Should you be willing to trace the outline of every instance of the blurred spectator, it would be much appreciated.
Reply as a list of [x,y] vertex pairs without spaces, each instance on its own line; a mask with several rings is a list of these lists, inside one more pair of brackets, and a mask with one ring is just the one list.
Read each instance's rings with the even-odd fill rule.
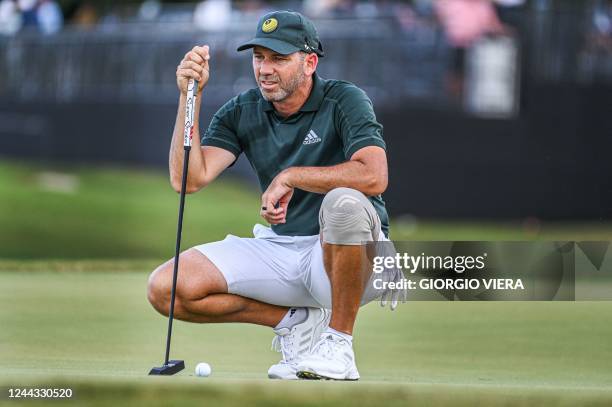
[[38,21],[36,16],[36,12],[37,0],[18,0],[17,4],[21,12],[23,20],[23,28],[32,27],[38,27]]
[[24,0],[10,1],[2,0],[0,3],[0,33],[11,35],[15,33],[23,27],[35,28],[45,35],[53,34],[61,30],[63,23],[63,15],[61,9],[55,0]]
[[396,6],[394,14],[396,19],[403,30],[408,31],[412,30],[417,24],[418,17],[415,11],[411,5],[402,3]]
[[212,31],[220,31],[227,28],[231,20],[232,9],[230,0],[204,0],[197,5],[194,14],[194,24],[200,29]]
[[63,25],[63,17],[61,9],[55,0],[41,0],[38,5],[36,14],[39,28],[43,34],[54,34],[59,31],[60,31]]
[[610,50],[612,45],[612,0],[605,0],[603,1],[598,1],[595,6],[592,15],[592,31],[595,37],[595,41],[600,45]]
[[435,4],[436,12],[450,42],[453,46],[463,48],[468,47],[485,34],[503,32],[503,26],[498,18],[494,7],[490,0],[435,0]]
[[155,21],[160,14],[162,7],[160,0],[145,0],[140,6],[138,12],[138,19],[142,21]]
[[0,35],[5,35],[10,36],[18,32],[22,25],[22,17],[19,9],[15,0],[0,0]]
[[461,100],[463,95],[465,62],[466,48],[468,48],[485,35],[504,32],[504,27],[498,18],[495,8],[490,0],[434,0],[434,6],[436,14],[445,32],[450,45],[454,48],[452,56],[452,69],[447,80],[448,91],[457,100]]
[[601,80],[608,81],[612,80],[612,0],[598,0],[593,5],[590,15],[590,19],[586,35],[580,53],[580,59],[582,79],[593,80]]
[[265,1],[257,0],[234,0],[233,5],[234,9],[239,13],[243,15],[250,15],[258,18],[267,12],[271,11],[276,8],[271,9],[266,3]]
[[90,28],[94,27],[97,23],[99,19],[97,11],[95,7],[89,1],[85,1],[87,2],[82,3],[76,11],[71,21],[76,25],[82,28]]
[[339,16],[349,14],[354,10],[354,2],[351,0],[305,0],[303,6],[303,10],[306,15],[313,17],[322,17]]
[[21,10],[21,15],[23,19],[23,27],[38,27],[38,22],[36,18],[36,9],[35,11],[37,0],[17,0],[17,5],[19,6],[19,10]]

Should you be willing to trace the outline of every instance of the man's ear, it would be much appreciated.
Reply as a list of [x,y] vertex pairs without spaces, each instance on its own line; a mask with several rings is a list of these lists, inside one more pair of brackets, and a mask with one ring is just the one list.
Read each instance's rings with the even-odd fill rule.
[[306,56],[306,57],[304,62],[305,66],[304,70],[306,75],[312,75],[316,70],[318,63],[318,55],[315,53],[311,53]]

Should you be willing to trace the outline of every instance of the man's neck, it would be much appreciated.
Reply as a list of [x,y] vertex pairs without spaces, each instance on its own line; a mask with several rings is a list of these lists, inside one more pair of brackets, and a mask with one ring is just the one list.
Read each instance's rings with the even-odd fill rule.
[[313,87],[313,81],[312,76],[307,78],[304,82],[291,96],[280,102],[273,102],[273,106],[278,114],[286,118],[296,113],[302,107],[309,97]]

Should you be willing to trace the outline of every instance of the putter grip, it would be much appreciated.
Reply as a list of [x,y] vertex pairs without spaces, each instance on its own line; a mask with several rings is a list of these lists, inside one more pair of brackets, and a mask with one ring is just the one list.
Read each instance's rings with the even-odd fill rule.
[[197,95],[198,82],[194,79],[190,79],[188,83],[185,117],[184,138],[184,147],[190,148],[192,144],[193,128],[195,103]]

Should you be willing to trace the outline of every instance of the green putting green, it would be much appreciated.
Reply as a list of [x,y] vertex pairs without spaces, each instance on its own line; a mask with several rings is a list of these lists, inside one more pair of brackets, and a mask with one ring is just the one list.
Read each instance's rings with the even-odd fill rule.
[[[59,264],[56,260],[49,268],[57,271],[13,271],[18,262],[4,263],[0,277],[0,384],[5,402],[7,387],[71,387],[75,398],[85,405],[129,404],[134,405],[167,405],[184,402],[205,403],[211,401],[218,405],[404,405],[408,403],[435,405],[450,403],[454,405],[610,405],[612,401],[612,348],[609,344],[612,333],[612,302],[519,302],[417,302],[402,304],[394,313],[373,303],[362,309],[356,329],[355,347],[362,380],[357,383],[318,382],[281,383],[266,380],[266,369],[280,357],[270,350],[271,330],[261,327],[235,324],[201,325],[176,322],[171,357],[185,359],[188,369],[173,377],[147,377],[148,369],[163,362],[167,319],[155,313],[145,299],[147,273],[140,264],[118,263],[115,272],[110,261],[102,262],[99,271],[94,270],[96,262]],[[214,374],[209,378],[196,378],[192,371],[199,360],[212,364]]]
[[[262,327],[242,325],[198,325],[176,322],[171,357],[185,359],[188,369],[173,377],[148,377],[147,371],[163,362],[167,321],[150,307],[145,296],[148,272],[173,253],[179,195],[171,190],[165,173],[130,169],[66,168],[0,162],[0,393],[0,405],[16,405],[7,398],[9,387],[72,388],[74,395],[65,405],[131,405],[162,406],[188,403],[235,406],[305,406],[502,405],[543,406],[612,405],[612,302],[527,303],[411,302],[392,313],[372,303],[361,311],[356,330],[355,347],[362,380],[357,383],[321,382],[274,382],[266,379],[266,371],[280,356],[270,350],[271,330]],[[416,240],[611,240],[612,228],[604,223],[540,224],[532,220],[524,224],[482,223],[440,223],[403,217],[392,220],[392,238]],[[224,237],[228,233],[248,237],[259,218],[259,191],[225,177],[206,190],[188,197],[182,248]],[[192,372],[198,361],[206,361],[214,367],[211,378],[196,378]],[[40,404],[39,400],[20,400],[20,405]]]

